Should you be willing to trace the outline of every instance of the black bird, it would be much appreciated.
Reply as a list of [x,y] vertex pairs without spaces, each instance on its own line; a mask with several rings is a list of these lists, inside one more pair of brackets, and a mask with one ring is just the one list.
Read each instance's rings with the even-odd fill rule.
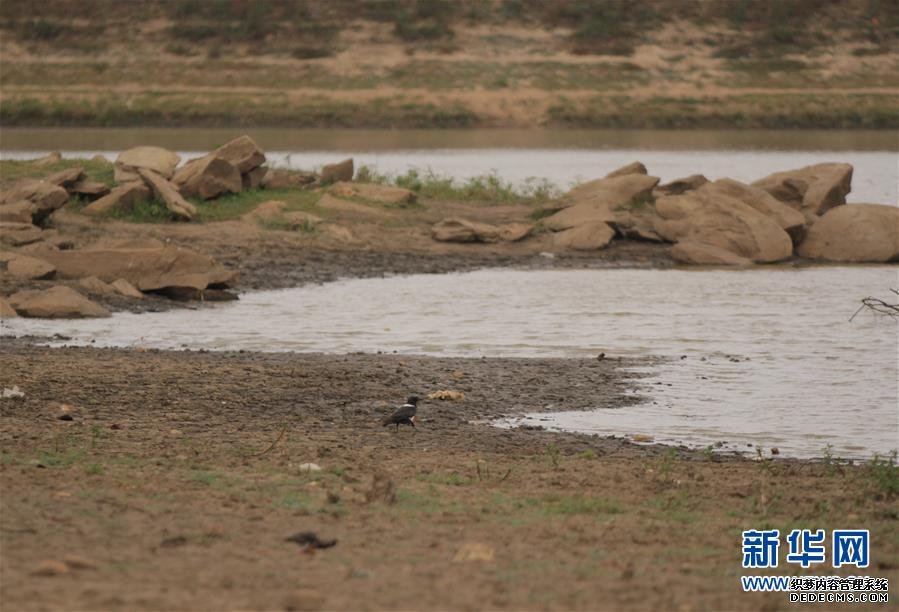
[[314,549],[321,549],[333,547],[337,543],[337,539],[322,539],[314,532],[308,531],[297,533],[287,538],[286,541],[293,542],[297,544],[308,551]]
[[391,424],[395,424],[397,431],[400,424],[407,424],[415,428],[414,420],[417,410],[418,397],[413,395],[408,398],[405,404],[398,409],[391,415],[383,419],[382,426],[386,426]]

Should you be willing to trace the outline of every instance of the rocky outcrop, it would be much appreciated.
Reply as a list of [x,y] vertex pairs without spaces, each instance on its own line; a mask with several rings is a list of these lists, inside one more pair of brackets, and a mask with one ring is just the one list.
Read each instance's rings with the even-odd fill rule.
[[119,294],[125,297],[140,299],[144,297],[143,293],[141,292],[129,282],[126,279],[120,278],[109,285]]
[[700,174],[696,174],[681,178],[659,186],[658,190],[661,194],[668,195],[679,195],[698,188],[709,182],[707,178]]
[[37,210],[37,206],[33,203],[23,199],[22,201],[10,203],[11,204],[0,205],[0,222],[17,223],[21,223],[32,224],[33,216]]
[[257,205],[254,209],[242,216],[243,220],[269,220],[278,218],[282,216],[287,206],[286,202],[278,200],[267,200]]
[[243,187],[241,174],[232,163],[215,153],[190,161],[175,173],[172,183],[179,188],[181,195],[206,200],[212,199],[228,193],[239,193]]
[[565,194],[553,208],[561,209],[542,220],[542,226],[557,233],[553,237],[553,245],[558,249],[592,250],[603,248],[608,245],[617,230],[623,235],[658,240],[651,223],[634,213],[637,207],[651,201],[653,188],[658,184],[659,178],[645,175],[645,167],[637,161],[612,173],[607,177],[579,185]]
[[362,183],[352,183],[341,181],[334,184],[329,192],[338,197],[360,198],[369,201],[391,205],[400,205],[414,202],[416,197],[415,193],[407,189],[385,185]]
[[481,243],[512,242],[519,241],[530,235],[534,228],[533,224],[513,223],[498,225],[480,223],[458,218],[447,218],[433,225],[431,229],[432,237],[435,241],[465,243]]
[[100,215],[114,209],[119,210],[129,210],[137,202],[148,200],[151,196],[151,190],[142,182],[130,182],[113,188],[110,193],[96,200],[84,208],[82,212],[89,215]]
[[89,199],[94,200],[110,193],[110,188],[106,185],[100,182],[83,179],[74,183],[67,187],[67,191],[72,195],[78,195]]
[[553,244],[556,248],[578,250],[596,250],[604,248],[610,243],[616,233],[606,222],[590,222],[553,234]]
[[62,157],[60,151],[54,151],[41,158],[36,159],[31,162],[34,166],[39,167],[44,167],[49,166],[61,161]]
[[316,178],[314,174],[303,173],[279,169],[268,169],[262,179],[261,187],[265,189],[278,190],[284,189],[299,188],[309,185],[315,182]]
[[0,265],[5,266],[6,273],[16,278],[33,280],[44,279],[49,279],[55,276],[56,270],[53,265],[41,259],[19,253],[0,251]]
[[663,197],[656,201],[656,211],[660,218],[653,224],[656,233],[665,240],[671,242],[689,241],[713,246],[758,263],[767,263],[785,260],[792,255],[792,242],[788,234],[772,219],[739,200],[711,189],[702,188],[682,195]]
[[578,185],[562,196],[560,203],[562,207],[568,207],[580,204],[606,205],[612,208],[651,199],[653,188],[659,183],[659,178],[640,174],[628,174],[628,175],[599,179]]
[[634,174],[639,174],[646,175],[648,172],[646,167],[643,163],[636,161],[610,172],[603,178],[612,178]]
[[320,174],[320,179],[323,184],[328,184],[340,181],[352,181],[354,173],[354,160],[350,158],[340,162],[323,166],[322,170]]
[[33,215],[33,222],[40,223],[55,210],[63,206],[68,200],[69,195],[64,188],[44,181],[31,179],[23,179],[9,189],[0,193],[0,206],[26,201],[30,202],[36,206]]
[[552,231],[561,231],[589,223],[599,222],[612,223],[615,217],[609,205],[605,203],[586,202],[568,207],[542,220],[543,226]]
[[722,194],[736,199],[750,206],[757,211],[777,222],[779,226],[787,232],[795,244],[799,242],[804,234],[806,220],[803,214],[781,202],[762,189],[755,187],[730,179],[721,179],[703,186],[697,191],[715,194]]
[[720,247],[690,240],[685,240],[674,245],[669,252],[672,258],[682,263],[697,265],[726,265],[743,266],[752,265],[752,261]]
[[831,209],[818,220],[808,231],[807,235],[799,247],[798,252],[801,256],[811,259],[835,262],[899,262],[899,207],[886,205],[868,204],[848,204]]
[[31,244],[42,240],[43,236],[43,232],[41,228],[29,223],[15,223],[0,221],[0,242],[7,245],[15,247]]
[[39,256],[55,266],[59,277],[77,279],[94,276],[110,284],[122,277],[141,291],[157,291],[172,287],[190,288],[196,290],[226,286],[236,278],[236,272],[226,269],[209,257],[188,249],[164,245],[158,241],[146,240],[113,243],[75,250],[42,252]]
[[66,188],[84,179],[84,169],[80,166],[76,166],[70,168],[64,169],[43,178],[44,181],[60,187]]
[[169,211],[173,214],[176,219],[185,220],[190,220],[196,215],[197,211],[194,205],[186,201],[172,184],[154,171],[141,168],[137,172],[148,186],[165,204]]
[[5,298],[0,297],[0,318],[14,318],[18,316],[17,312],[15,310],[9,303]]
[[266,160],[265,154],[253,139],[246,135],[244,135],[232,140],[213,151],[211,155],[218,157],[228,162],[237,169],[239,174],[245,174],[262,165]]
[[845,198],[851,190],[853,168],[850,164],[840,163],[823,163],[788,171],[775,173],[756,181],[752,185],[763,189],[779,200],[804,213],[820,216],[835,206],[845,204]]
[[106,309],[86,298],[76,291],[68,287],[58,285],[45,290],[31,290],[18,292],[9,297],[9,304],[22,316],[40,318],[71,318],[94,317],[107,317],[111,315]]
[[441,221],[432,226],[431,231],[433,240],[444,242],[468,243],[481,242],[489,243],[498,242],[500,238],[497,227],[489,224],[473,222],[463,219],[449,218]]
[[116,289],[111,285],[101,280],[94,276],[90,276],[78,280],[77,285],[92,295],[108,295],[116,293]]
[[163,148],[150,146],[140,146],[121,152],[115,162],[115,179],[116,183],[141,180],[138,174],[139,169],[149,170],[166,179],[171,179],[180,161],[180,156],[173,152]]
[[618,209],[613,211],[613,219],[610,223],[613,228],[621,237],[634,240],[656,242],[664,242],[655,230],[654,224],[658,216],[653,205],[644,206]]
[[241,181],[243,189],[255,189],[261,187],[264,178],[268,170],[268,169],[263,166],[259,166],[241,175]]

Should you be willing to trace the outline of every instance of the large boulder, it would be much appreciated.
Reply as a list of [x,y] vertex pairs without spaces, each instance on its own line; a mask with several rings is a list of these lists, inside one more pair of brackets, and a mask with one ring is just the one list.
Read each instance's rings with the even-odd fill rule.
[[0,264],[4,264],[7,273],[16,278],[28,279],[31,280],[52,278],[57,271],[53,265],[42,259],[18,253],[0,251]]
[[39,223],[57,209],[63,206],[68,200],[69,196],[67,191],[63,188],[48,182],[30,179],[25,179],[18,182],[9,189],[0,193],[0,206],[25,201],[29,201],[35,205],[35,210],[33,214],[34,223]]
[[594,180],[575,187],[562,196],[558,203],[558,207],[562,208],[582,204],[605,205],[612,208],[651,199],[653,188],[659,183],[659,178],[640,174],[628,174],[621,176]]
[[181,194],[186,197],[197,197],[207,200],[229,193],[239,193],[242,189],[242,179],[241,174],[233,164],[216,153],[189,162],[175,173],[172,181],[179,189]]
[[110,313],[103,307],[91,301],[73,289],[58,285],[45,290],[31,290],[18,292],[9,297],[9,303],[19,314],[26,317],[50,318],[109,317]]
[[559,232],[553,235],[553,246],[560,249],[585,250],[596,250],[604,248],[610,243],[616,233],[606,222],[591,222]]
[[543,226],[553,231],[560,231],[590,223],[599,222],[614,223],[615,216],[611,208],[607,203],[599,202],[586,202],[565,208],[542,220]]
[[699,192],[717,193],[737,199],[777,222],[779,226],[787,232],[795,244],[803,237],[806,220],[803,214],[778,200],[763,189],[725,178],[699,187]]
[[260,147],[248,135],[244,135],[232,140],[213,151],[211,155],[225,160],[235,167],[239,174],[245,174],[262,165],[266,160],[264,153]]
[[301,188],[315,182],[316,178],[315,174],[297,172],[281,169],[268,169],[262,178],[260,186],[265,189],[277,190],[297,188]]
[[659,186],[658,191],[665,195],[678,195],[696,189],[709,182],[705,176],[700,174],[696,174],[680,178]]
[[634,174],[640,174],[644,175],[649,174],[646,167],[643,163],[636,161],[610,172],[603,178],[612,178]]
[[752,265],[752,261],[720,247],[690,240],[686,240],[675,244],[669,252],[673,259],[679,262],[696,265],[732,265],[743,266]]
[[340,181],[352,181],[354,173],[354,160],[350,158],[340,162],[323,166],[320,176],[322,183],[327,184]]
[[480,242],[493,243],[499,240],[499,230],[493,225],[469,221],[464,219],[448,218],[433,225],[431,229],[432,237],[435,241],[448,242],[458,242],[465,243]]
[[822,163],[801,168],[772,174],[756,181],[752,185],[763,189],[779,200],[803,212],[820,216],[835,206],[845,204],[846,195],[851,191],[853,168],[850,164],[840,163]]
[[82,179],[66,187],[69,194],[82,196],[94,200],[110,193],[110,188],[103,183]]
[[160,147],[148,146],[140,146],[120,152],[115,162],[115,182],[120,183],[131,181],[139,181],[140,177],[137,171],[143,169],[152,171],[166,179],[171,179],[180,161],[180,156],[173,152]]
[[656,232],[654,226],[655,221],[658,217],[652,205],[617,209],[613,211],[613,219],[611,225],[619,235],[628,239],[655,242],[663,242],[662,238]]
[[31,162],[34,166],[39,167],[43,167],[50,166],[59,162],[62,160],[62,154],[58,151],[52,151],[45,156],[41,158],[36,159]]
[[18,316],[17,312],[15,310],[9,303],[5,298],[0,297],[0,318],[14,318]]
[[191,220],[197,212],[196,207],[184,199],[173,184],[155,172],[140,167],[137,172],[147,185],[164,203],[168,209],[177,219],[184,220]]
[[700,189],[681,195],[663,197],[656,201],[655,208],[659,217],[654,223],[654,229],[659,236],[669,242],[691,241],[717,247],[757,263],[767,263],[785,260],[792,255],[792,240],[776,221],[756,210],[744,202],[711,189]]
[[29,223],[17,223],[0,221],[0,242],[15,247],[27,245],[40,241],[44,238],[43,231],[41,228]]
[[848,204],[831,209],[812,225],[797,252],[805,258],[837,262],[899,262],[899,207],[895,206],[871,204]]
[[257,221],[267,221],[279,219],[283,216],[287,206],[286,202],[278,200],[267,200],[259,204],[252,210],[242,216],[242,220]]
[[187,288],[197,290],[226,286],[236,278],[236,272],[226,269],[209,257],[188,249],[164,245],[157,241],[146,241],[113,243],[75,250],[41,252],[39,256],[55,266],[59,277],[77,279],[94,276],[109,284],[123,278],[142,291],[157,291],[169,288]]
[[84,169],[80,166],[75,166],[73,167],[64,169],[43,178],[44,181],[60,187],[68,188],[71,185],[85,178]]
[[19,223],[31,224],[33,220],[33,215],[37,210],[37,206],[33,203],[27,200],[0,205],[0,222]]
[[93,276],[89,276],[78,280],[77,285],[92,295],[108,295],[116,293],[116,289],[109,284]]
[[385,185],[362,183],[353,183],[341,181],[334,184],[329,191],[334,195],[340,197],[355,197],[370,201],[391,205],[400,205],[414,202],[417,194],[407,189]]
[[267,167],[259,166],[241,175],[242,189],[255,189],[262,186],[262,182],[268,171]]
[[149,200],[151,196],[151,190],[142,182],[129,182],[115,187],[106,195],[96,200],[84,208],[82,212],[89,215],[100,215],[114,209],[121,210],[128,210],[136,203],[142,201]]

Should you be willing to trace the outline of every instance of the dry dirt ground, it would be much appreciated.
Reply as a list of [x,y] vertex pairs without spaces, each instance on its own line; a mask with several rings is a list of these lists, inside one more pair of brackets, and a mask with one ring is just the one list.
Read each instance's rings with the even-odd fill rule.
[[[786,594],[745,594],[740,591],[740,531],[750,528],[870,528],[873,560],[866,574],[899,581],[899,521],[895,495],[884,487],[885,472],[836,462],[752,461],[650,446],[635,446],[615,439],[489,427],[484,420],[530,408],[573,409],[589,405],[628,408],[623,392],[640,384],[619,368],[632,362],[584,360],[439,359],[384,355],[319,355],[102,350],[86,348],[50,349],[7,339],[0,345],[0,387],[20,386],[26,397],[0,400],[2,604],[4,610],[437,609],[709,609],[790,609]],[[424,402],[416,430],[380,428],[379,419],[410,392],[424,394],[443,388],[464,391],[463,402]],[[308,552],[284,538],[303,530],[338,541],[332,548]],[[308,473],[300,466],[315,461],[323,471]],[[812,574],[849,573],[828,568]]]

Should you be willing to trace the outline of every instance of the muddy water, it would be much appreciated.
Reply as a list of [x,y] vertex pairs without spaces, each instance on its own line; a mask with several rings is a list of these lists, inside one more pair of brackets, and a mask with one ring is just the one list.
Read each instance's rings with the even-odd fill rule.
[[[894,131],[762,131],[710,130],[681,131],[641,130],[250,130],[274,165],[308,170],[352,155],[358,165],[369,165],[381,172],[395,174],[414,169],[462,179],[494,172],[506,180],[521,182],[529,178],[544,178],[561,188],[602,175],[635,159],[643,161],[653,174],[665,181],[700,172],[711,179],[729,177],[748,182],[777,171],[820,162],[845,161],[856,166],[850,201],[895,204],[899,201],[899,135]],[[30,158],[58,148],[68,157],[89,157],[99,152],[113,158],[121,149],[146,143],[176,149],[186,158],[195,157],[243,132],[225,130],[105,129],[3,129],[2,158]]]
[[[899,285],[897,267],[857,267],[767,268],[743,271],[694,270],[485,271],[446,275],[425,275],[346,281],[312,287],[246,294],[236,303],[207,307],[196,311],[116,315],[111,319],[56,322],[17,319],[6,323],[4,333],[63,333],[72,337],[71,342],[107,346],[308,351],[333,353],[391,351],[429,355],[537,357],[657,355],[671,360],[650,370],[640,393],[646,400],[634,408],[594,411],[590,405],[570,406],[572,412],[533,414],[524,421],[554,428],[620,435],[645,434],[659,441],[701,446],[724,442],[723,448],[754,452],[748,444],[779,448],[782,455],[819,456],[827,444],[840,456],[863,458],[899,447],[899,324],[864,313],[849,321],[861,298],[871,295],[888,298],[888,288]],[[534,404],[534,413],[548,407]]]

